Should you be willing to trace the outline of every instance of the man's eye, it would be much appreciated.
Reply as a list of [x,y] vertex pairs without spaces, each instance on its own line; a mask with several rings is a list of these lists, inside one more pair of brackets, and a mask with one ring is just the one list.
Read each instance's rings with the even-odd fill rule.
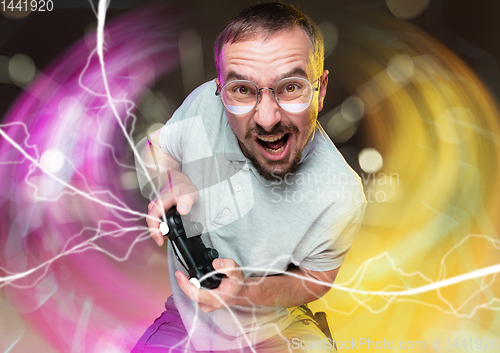
[[285,86],[285,92],[289,93],[293,92],[297,89],[297,85],[295,84],[290,83]]
[[244,86],[239,86],[236,91],[238,92],[236,93],[242,94],[244,95],[249,93],[249,91],[248,87]]

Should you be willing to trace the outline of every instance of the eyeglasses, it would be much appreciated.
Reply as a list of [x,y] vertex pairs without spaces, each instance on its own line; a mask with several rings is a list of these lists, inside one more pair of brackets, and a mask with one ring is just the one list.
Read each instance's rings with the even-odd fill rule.
[[[228,111],[237,115],[241,115],[249,113],[258,105],[262,90],[267,89],[271,90],[274,97],[278,105],[284,110],[288,112],[295,113],[301,112],[308,108],[312,100],[315,91],[319,91],[319,87],[313,87],[312,83],[305,79],[294,77],[290,77],[278,81],[274,89],[267,87],[258,88],[253,82],[245,80],[239,80],[231,81],[221,87],[219,84],[215,93],[220,96],[222,102]],[[319,81],[319,79],[313,82]]]

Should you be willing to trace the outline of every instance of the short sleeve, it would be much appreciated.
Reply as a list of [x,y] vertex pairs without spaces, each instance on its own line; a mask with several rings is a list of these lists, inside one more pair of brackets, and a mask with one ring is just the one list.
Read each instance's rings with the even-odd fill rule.
[[[330,227],[319,235],[315,240],[311,246],[306,257],[301,261],[300,266],[307,270],[314,271],[328,271],[339,267],[343,262],[347,253],[350,249],[358,232],[363,219],[366,206],[366,200],[353,211],[336,222]],[[328,214],[322,217],[328,217]]]

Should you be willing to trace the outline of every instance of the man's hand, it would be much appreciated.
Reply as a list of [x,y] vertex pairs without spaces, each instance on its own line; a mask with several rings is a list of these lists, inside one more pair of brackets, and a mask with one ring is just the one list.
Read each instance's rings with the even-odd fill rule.
[[237,263],[230,259],[215,259],[212,264],[215,270],[226,275],[217,289],[211,290],[198,289],[178,270],[175,275],[179,286],[190,299],[197,302],[202,311],[209,312],[228,306],[236,305],[249,306],[258,305],[284,307],[298,306],[321,298],[331,287],[341,267],[327,271],[313,271],[297,268],[290,270],[283,274],[264,277],[246,277]]
[[177,205],[177,210],[181,215],[185,215],[190,212],[192,205],[198,200],[198,190],[192,183],[188,176],[182,173],[179,164],[174,158],[163,151],[160,146],[160,129],[150,136],[149,140],[145,139],[140,142],[137,147],[140,152],[140,156],[137,160],[139,172],[138,173],[140,187],[142,192],[147,184],[154,183],[157,190],[161,190],[160,194],[147,206],[149,211],[146,221],[148,225],[151,236],[160,247],[164,242],[164,238],[159,229],[160,220],[164,214],[166,210],[170,209],[173,205]]
[[168,172],[169,177],[169,181],[166,186],[161,192],[148,206],[149,213],[146,219],[152,237],[159,246],[162,246],[164,242],[164,238],[159,229],[160,220],[167,209],[168,211],[173,205],[177,205],[177,211],[182,215],[188,214],[192,206],[198,199],[199,194],[198,190],[191,182],[189,178],[177,169],[173,169]]
[[208,313],[227,306],[231,306],[237,304],[241,299],[241,294],[245,284],[246,277],[238,264],[234,261],[230,259],[215,259],[212,264],[216,271],[225,275],[217,288],[212,290],[199,289],[189,282],[187,278],[182,272],[178,271],[175,274],[179,286],[190,299],[197,302],[201,310]]

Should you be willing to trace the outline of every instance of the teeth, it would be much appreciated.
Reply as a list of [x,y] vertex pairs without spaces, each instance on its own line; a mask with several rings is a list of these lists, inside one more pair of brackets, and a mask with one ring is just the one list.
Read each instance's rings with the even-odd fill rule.
[[280,148],[276,150],[270,149],[266,147],[265,149],[270,153],[275,154],[282,152],[284,150],[285,146],[284,146],[280,147]]
[[272,142],[276,141],[280,139],[285,135],[283,133],[282,135],[274,137],[261,137],[257,136],[258,139],[261,140],[265,142]]

